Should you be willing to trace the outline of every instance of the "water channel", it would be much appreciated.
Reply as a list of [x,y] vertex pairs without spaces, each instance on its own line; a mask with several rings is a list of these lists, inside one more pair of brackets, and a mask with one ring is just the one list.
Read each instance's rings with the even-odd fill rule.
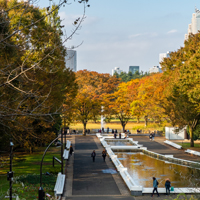
[[128,172],[133,179],[138,185],[142,185],[144,187],[152,187],[152,177],[156,177],[159,182],[159,187],[164,187],[165,182],[166,178],[169,178],[171,182],[171,185],[175,187],[194,187],[195,181],[198,182],[200,181],[195,178],[196,176],[197,178],[197,174],[200,175],[200,170],[170,163],[153,158],[142,153],[122,152],[124,153],[115,153],[120,161],[123,165],[123,166],[127,168]]
[[114,141],[112,140],[108,141],[110,140],[106,140],[107,144],[111,146],[131,146],[135,145],[129,142],[130,141],[122,142],[118,140]]

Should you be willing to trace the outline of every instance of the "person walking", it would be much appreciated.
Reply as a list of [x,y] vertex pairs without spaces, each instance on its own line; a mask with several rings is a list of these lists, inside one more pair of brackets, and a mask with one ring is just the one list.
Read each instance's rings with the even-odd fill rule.
[[153,188],[154,188],[152,192],[151,197],[153,197],[155,191],[156,191],[158,198],[159,196],[159,194],[157,188],[158,188],[158,184],[159,184],[155,177],[153,177]]
[[151,132],[149,136],[150,140],[152,140],[152,136]]
[[94,149],[91,155],[92,159],[93,157],[93,162],[95,162],[96,153]]
[[105,162],[106,155],[106,151],[105,148],[102,152],[103,161]]
[[153,132],[152,134],[152,141],[154,141],[154,136],[155,136]]
[[170,194],[170,190],[171,184],[170,180],[167,178],[165,184],[166,191],[166,195],[169,195]]
[[121,139],[121,132],[119,132],[119,139]]
[[70,147],[69,152],[70,156],[72,156],[73,150],[73,148],[71,144]]

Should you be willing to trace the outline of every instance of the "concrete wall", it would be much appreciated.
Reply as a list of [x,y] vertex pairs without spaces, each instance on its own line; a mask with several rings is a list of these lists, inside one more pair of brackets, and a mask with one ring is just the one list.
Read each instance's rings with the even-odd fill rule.
[[182,140],[186,139],[184,133],[184,131],[186,128],[181,129],[178,133],[174,133],[174,129],[176,128],[173,127],[165,127],[165,135],[166,139],[171,140]]

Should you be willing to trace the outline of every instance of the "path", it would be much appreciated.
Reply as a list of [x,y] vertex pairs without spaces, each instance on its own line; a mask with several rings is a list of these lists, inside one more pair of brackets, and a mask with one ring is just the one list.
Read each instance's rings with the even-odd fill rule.
[[[129,191],[122,179],[119,173],[114,174],[104,173],[103,174],[102,170],[109,169],[114,169],[114,166],[107,156],[106,161],[104,163],[101,155],[103,148],[100,143],[96,136],[75,136],[71,135],[69,139],[71,140],[75,150],[74,156],[72,156],[67,164],[66,171],[66,182],[65,186],[64,193],[62,200],[111,200],[115,199],[124,200],[151,200],[155,199],[166,200],[173,199],[177,196],[172,194],[170,198],[162,194],[158,197],[151,198],[149,194],[146,194],[142,196],[136,197],[131,196]],[[197,160],[197,157],[191,156],[185,153],[181,150],[177,150],[172,147],[165,145],[164,139],[160,137],[156,137],[154,141],[149,141],[149,138],[146,136],[133,136],[133,139],[137,141],[145,146],[150,150],[158,153],[165,154],[173,154],[177,157],[181,157],[183,159]],[[94,149],[97,153],[96,160],[93,164],[91,154]]]

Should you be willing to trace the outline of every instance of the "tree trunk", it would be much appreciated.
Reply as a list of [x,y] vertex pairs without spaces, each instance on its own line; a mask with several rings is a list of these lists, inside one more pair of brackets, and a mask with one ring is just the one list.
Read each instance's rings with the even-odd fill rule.
[[148,124],[148,117],[147,116],[143,117],[145,118],[145,128]]
[[140,123],[140,119],[141,118],[137,117],[137,123]]
[[122,126],[123,130],[123,134],[125,131],[125,125],[126,127],[125,122]]
[[189,126],[190,140],[190,147],[194,147],[194,140],[193,135],[193,131],[192,127]]
[[84,126],[83,131],[83,136],[86,136],[86,123],[83,123]]

